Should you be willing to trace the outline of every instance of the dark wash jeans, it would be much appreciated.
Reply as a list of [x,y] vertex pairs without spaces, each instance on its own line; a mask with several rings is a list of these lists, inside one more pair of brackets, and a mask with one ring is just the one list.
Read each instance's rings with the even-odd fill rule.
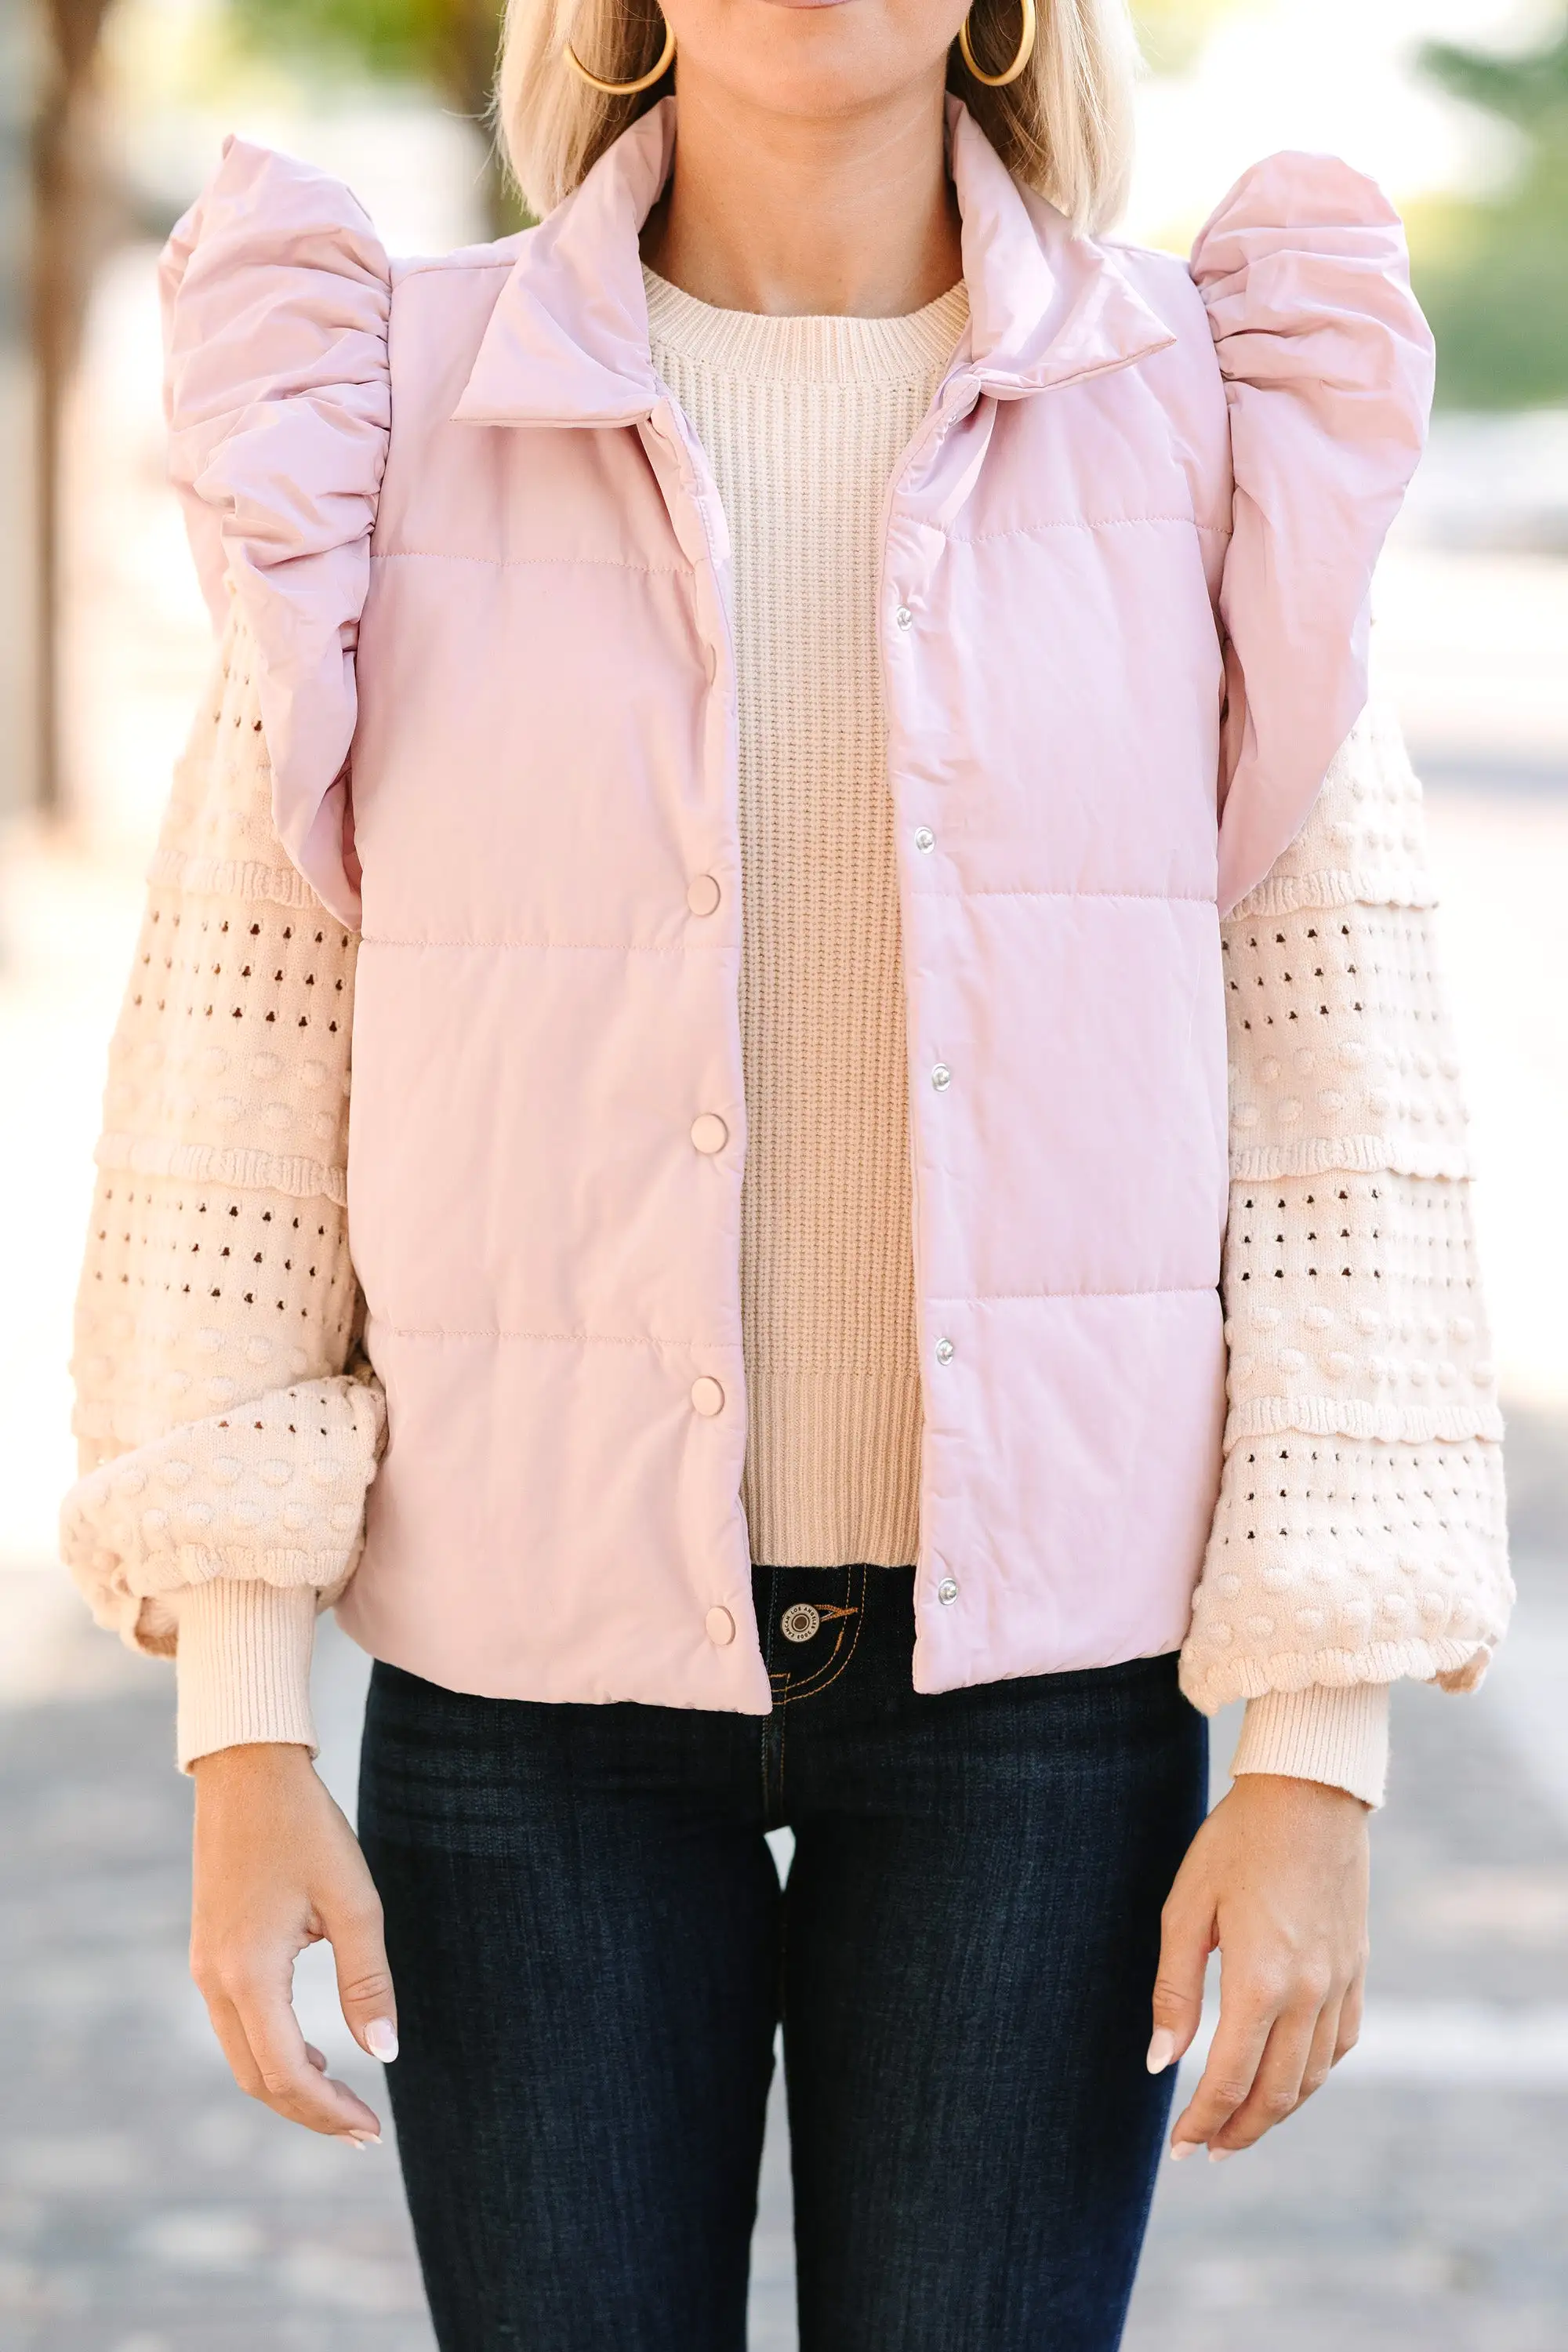
[[[756,1569],[756,1605],[776,1702],[769,1718],[633,1705],[556,1705],[459,1696],[379,1664],[372,1683],[362,1767],[360,1834],[384,1903],[403,2048],[389,2082],[417,2242],[441,2352],[743,2352],[749,2248],[776,2021],[783,2020],[791,2132],[802,2352],[1111,2352],[1121,2337],[1173,2087],[1144,2071],[1161,1905],[1205,1803],[1205,1727],[1178,1693],[1173,1656],[922,1696],[910,1690],[911,1570]],[[797,1845],[783,1892],[763,1832],[787,1822]],[[782,1620],[803,1601],[820,1612],[816,1633],[791,1641]]]

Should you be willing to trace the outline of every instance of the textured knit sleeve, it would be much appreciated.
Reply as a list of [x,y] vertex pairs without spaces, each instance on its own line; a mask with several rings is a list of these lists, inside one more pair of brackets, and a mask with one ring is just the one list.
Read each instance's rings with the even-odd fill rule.
[[[313,1746],[303,1680],[316,1606],[340,1592],[353,1567],[384,1419],[380,1388],[352,1358],[360,1304],[347,1244],[344,1173],[354,937],[327,911],[282,852],[271,821],[271,774],[260,718],[255,646],[237,614],[225,635],[217,677],[181,765],[153,862],[137,952],[110,1050],[91,1223],[79,1289],[73,1364],[81,1474],[62,1508],[62,1552],[99,1619],[139,1649],[181,1653],[181,1760],[239,1738],[295,1738]],[[199,1656],[223,1667],[223,1687],[191,1663]]]
[[355,650],[389,425],[390,268],[372,226],[345,188],[289,158],[230,140],[213,180],[171,236],[161,268],[171,469],[223,649],[218,680],[184,761],[155,861],[138,956],[112,1049],[94,1216],[79,1293],[75,1364],[83,1473],[63,1509],[62,1548],[99,1616],[142,1649],[179,1651],[181,1760],[243,1739],[312,1739],[306,1679],[315,1609],[352,1574],[384,1419],[380,1388],[350,1361],[359,1309],[344,1213],[349,1037],[359,895],[344,850],[348,757],[356,719]]
[[1238,1696],[1264,1702],[1243,1738],[1242,1769],[1292,1769],[1288,1748],[1358,1737],[1342,1714],[1337,1733],[1310,1723],[1315,1694],[1416,1678],[1470,1687],[1503,1632],[1513,1589],[1508,1573],[1499,1403],[1475,1258],[1466,1114],[1436,954],[1420,793],[1392,716],[1373,703],[1351,730],[1300,835],[1223,925],[1230,1055],[1232,1180],[1223,1281],[1230,1359],[1223,1482],[1181,1669],[1184,1689],[1205,1713]]

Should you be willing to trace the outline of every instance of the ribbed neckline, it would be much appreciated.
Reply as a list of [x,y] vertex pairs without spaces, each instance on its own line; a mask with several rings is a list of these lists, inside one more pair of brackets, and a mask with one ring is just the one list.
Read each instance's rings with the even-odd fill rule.
[[731,379],[892,384],[923,381],[949,361],[968,317],[967,289],[962,281],[921,310],[901,317],[883,319],[825,315],[783,317],[726,310],[705,304],[643,266],[652,341],[708,371]]

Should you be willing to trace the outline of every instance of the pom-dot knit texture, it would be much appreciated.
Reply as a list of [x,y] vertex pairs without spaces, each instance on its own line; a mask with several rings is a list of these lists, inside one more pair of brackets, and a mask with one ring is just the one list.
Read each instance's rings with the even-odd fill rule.
[[1329,1172],[1309,1179],[1278,1179],[1234,1186],[1226,1257],[1229,1311],[1231,1433],[1236,1439],[1283,1427],[1406,1442],[1433,1437],[1501,1436],[1501,1423],[1477,1278],[1468,1188],[1400,1175]]
[[731,529],[739,720],[739,802],[743,904],[741,1017],[749,1131],[742,1203],[742,1299],[749,1417],[743,1496],[755,1559],[797,1566],[912,1562],[918,1550],[921,1409],[910,1223],[905,1013],[896,863],[876,627],[879,521],[889,478],[927,411],[968,316],[963,286],[906,319],[775,318],[715,310],[645,271],[654,363],[703,443]]
[[323,910],[287,858],[271,823],[270,781],[248,637],[231,623],[206,708],[197,716],[152,864],[147,908],[110,1053],[89,1238],[78,1297],[73,1367],[83,1468],[261,1389],[342,1371],[358,1305],[347,1248],[345,1197],[349,1037],[356,940]]
[[1465,1113],[1434,946],[1419,790],[1394,726],[1373,705],[1341,748],[1307,824],[1273,871],[1223,926],[1231,1072],[1232,1190],[1223,1269],[1230,1384],[1222,1486],[1182,1666],[1184,1688],[1207,1712],[1236,1697],[1412,1677],[1473,1684],[1504,1629],[1510,1602],[1499,1407],[1471,1224]]
[[77,1303],[73,1368],[81,1478],[62,1512],[62,1550],[100,1621],[142,1649],[194,1654],[216,1655],[204,1620],[221,1612],[230,1657],[249,1611],[258,1643],[249,1703],[187,1709],[191,1722],[255,1738],[309,1735],[309,1702],[298,1684],[300,1602],[277,1603],[268,1587],[310,1590],[311,1609],[343,1585],[361,1548],[364,1496],[381,1439],[384,1408],[377,1386],[346,1375],[361,1307],[346,1240],[345,1184],[350,1028],[356,940],[321,907],[288,859],[272,824],[270,779],[248,633],[231,618],[206,706],[197,714],[150,871],[147,907],[110,1055],[93,1208]]
[[62,1518],[67,1549],[101,1580],[99,1596],[149,1598],[225,1577],[310,1587],[330,1600],[342,1588],[357,1554],[366,1491],[384,1429],[384,1401],[379,1384],[349,1377],[273,1391],[222,1414],[182,1426],[86,1474],[70,1492]]
[[[100,1172],[77,1329],[78,1432],[85,1467],[120,1446],[145,1443],[179,1421],[252,1396],[258,1382],[309,1379],[339,1368],[346,1353],[357,1301],[341,1203],[187,1179],[148,1179]],[[126,1361],[140,1358],[142,1377]]]

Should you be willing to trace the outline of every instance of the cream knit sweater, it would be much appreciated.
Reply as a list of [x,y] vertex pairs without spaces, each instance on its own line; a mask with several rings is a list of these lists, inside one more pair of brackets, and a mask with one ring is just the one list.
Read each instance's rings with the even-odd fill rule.
[[968,316],[963,286],[907,319],[772,318],[711,309],[646,271],[654,364],[704,444],[731,530],[739,730],[739,803],[743,898],[741,1013],[749,1137],[742,1202],[742,1288],[749,1438],[743,1488],[753,1559],[772,1564],[911,1563],[917,1555],[921,1408],[911,1236],[904,1000],[896,860],[875,624],[881,501],[896,463],[927,412]]
[[[1501,1629],[1508,1596],[1498,1418],[1470,1242],[1462,1108],[1433,968],[1418,800],[1395,730],[1363,719],[1340,755],[1299,842],[1225,927],[1232,1054],[1233,1197],[1224,1277],[1232,1381],[1223,1484],[1182,1675],[1198,1706],[1250,1700],[1234,1769],[1287,1771],[1382,1796],[1390,1678],[1475,1679]],[[100,1618],[143,1649],[179,1652],[181,1762],[246,1739],[313,1740],[306,1683],[315,1609],[353,1573],[384,1407],[353,1346],[359,1306],[343,1212],[353,940],[312,898],[277,842],[249,643],[231,624],[216,687],[181,768],[154,866],[139,955],[114,1043],[74,1357],[83,1473],[63,1512],[63,1549]],[[751,1412],[744,1489],[754,1558],[779,1562],[909,1561],[917,1549],[919,1427],[897,896],[872,615],[878,527],[887,478],[930,400],[966,315],[963,289],[907,320],[772,320],[715,311],[649,277],[654,358],[710,453],[733,538],[745,936],[741,1002],[750,1137],[742,1209],[742,1294]]]

